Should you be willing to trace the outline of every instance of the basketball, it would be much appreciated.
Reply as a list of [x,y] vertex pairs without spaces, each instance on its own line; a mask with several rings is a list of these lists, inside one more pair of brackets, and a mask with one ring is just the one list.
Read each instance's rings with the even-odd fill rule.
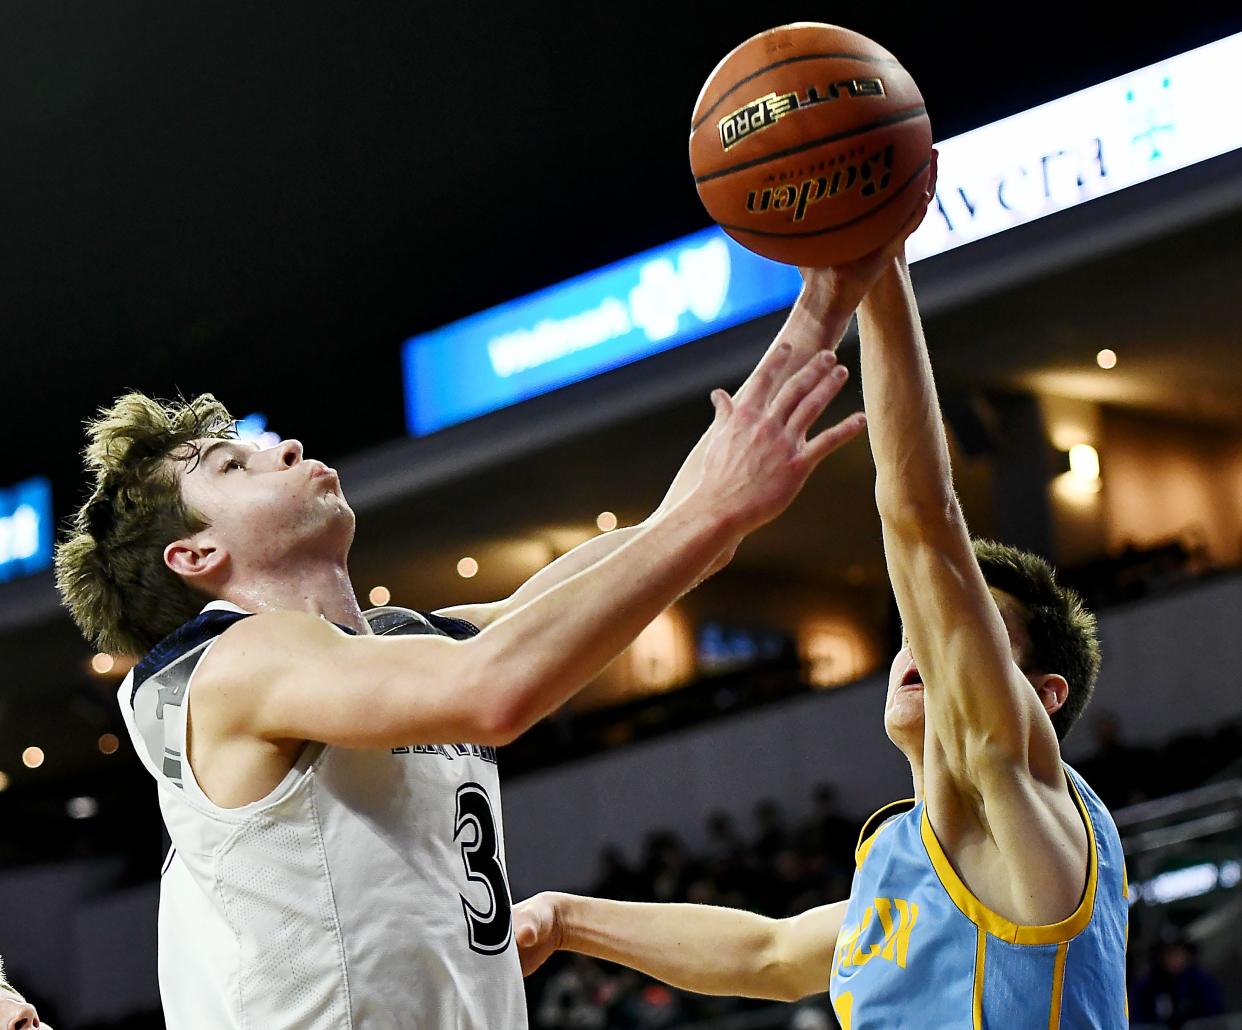
[[703,86],[694,109],[689,145],[691,167],[699,195],[711,218],[744,247],[773,260],[798,266],[823,267],[851,261],[888,243],[908,219],[925,191],[931,160],[932,136],[924,100],[912,77],[891,53],[859,33],[825,23],[795,23],[759,33],[732,50],[717,66]]

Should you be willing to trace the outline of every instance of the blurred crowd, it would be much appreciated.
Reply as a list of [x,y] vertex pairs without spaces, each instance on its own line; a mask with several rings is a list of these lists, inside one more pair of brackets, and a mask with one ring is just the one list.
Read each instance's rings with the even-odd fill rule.
[[[758,803],[748,826],[742,826],[730,815],[719,811],[707,819],[706,846],[693,854],[676,834],[665,830],[649,834],[638,862],[630,862],[618,848],[604,852],[597,878],[586,892],[619,900],[698,903],[743,908],[778,918],[846,897],[849,891],[858,824],[840,811],[833,788],[822,783],[813,788],[812,812],[805,820],[791,821],[775,800]],[[543,1030],[642,1030],[686,1025],[753,1008],[768,1008],[771,1003],[697,996],[672,989],[633,972],[581,956],[557,954],[528,984],[532,1029]],[[809,1028],[834,1025],[817,1008],[802,1014],[799,1023]]]
[[[581,892],[619,900],[698,903],[740,908],[774,917],[793,915],[848,896],[860,821],[844,814],[832,787],[822,783],[813,788],[811,814],[792,822],[775,801],[761,801],[743,827],[730,815],[719,811],[708,818],[705,846],[693,851],[671,830],[650,833],[636,862],[614,847],[602,855],[598,876]],[[640,974],[578,955],[556,954],[528,983],[532,1030],[653,1030],[694,1025],[751,1009],[771,1009],[771,1003],[699,996],[672,989]],[[1182,735],[1155,749],[1126,744],[1116,716],[1103,712],[1094,721],[1095,750],[1076,765],[1112,809],[1195,787],[1239,762],[1242,753],[1242,724],[1229,723],[1212,732]],[[1190,1020],[1222,1014],[1227,1007],[1221,985],[1197,963],[1194,946],[1174,933],[1146,955],[1132,955],[1131,1005],[1133,1019],[1156,1026],[1180,1027]],[[823,998],[808,1007],[789,1009],[773,1027],[830,1027],[836,1024]]]

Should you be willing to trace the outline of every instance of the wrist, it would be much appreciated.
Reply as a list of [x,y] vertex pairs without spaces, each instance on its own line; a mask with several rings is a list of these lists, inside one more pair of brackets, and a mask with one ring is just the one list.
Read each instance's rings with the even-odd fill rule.
[[747,531],[739,514],[731,509],[728,504],[713,496],[706,485],[700,484],[684,501],[667,515],[671,517],[674,511],[686,520],[686,529],[692,534],[695,541],[701,543],[714,557],[727,548],[734,547],[743,539]]
[[909,272],[905,257],[902,253],[886,261],[881,271],[872,284],[860,304],[860,311],[866,311],[889,304],[894,295],[903,292]]
[[578,939],[577,929],[580,924],[580,903],[582,899],[576,896],[557,892],[549,892],[548,897],[553,909],[555,932],[554,945],[556,950],[572,951]]
[[811,328],[838,338],[843,334],[846,326],[865,295],[866,291],[861,285],[838,276],[831,278],[811,276],[805,279],[794,310],[798,316],[810,323]]

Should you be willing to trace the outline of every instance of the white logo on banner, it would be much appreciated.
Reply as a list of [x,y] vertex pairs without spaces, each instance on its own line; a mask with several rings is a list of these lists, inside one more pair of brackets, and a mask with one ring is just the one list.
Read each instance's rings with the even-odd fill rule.
[[937,198],[922,225],[907,244],[911,261],[932,256],[1242,147],[1242,119],[1236,111],[1236,98],[1242,94],[1242,33],[941,142]]
[[37,511],[29,505],[22,505],[10,516],[0,518],[0,564],[13,561],[26,559],[34,555],[38,548],[39,538],[39,519]]
[[727,299],[731,269],[728,246],[722,238],[714,238],[699,246],[682,248],[673,259],[662,257],[644,263],[639,269],[639,281],[625,300],[610,296],[592,309],[561,319],[544,319],[530,329],[521,329],[495,337],[488,342],[487,348],[493,371],[502,379],[602,344],[640,329],[649,341],[656,342],[670,338],[683,328],[683,318],[688,314],[704,324],[717,319]]

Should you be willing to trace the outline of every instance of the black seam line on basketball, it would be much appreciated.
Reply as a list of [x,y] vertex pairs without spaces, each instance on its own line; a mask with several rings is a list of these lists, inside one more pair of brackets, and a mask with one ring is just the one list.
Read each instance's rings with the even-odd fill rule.
[[864,63],[901,65],[895,58],[879,58],[850,53],[817,53],[786,58],[763,67],[739,80],[719,97],[703,114],[697,122],[692,123],[692,133],[702,126],[725,99],[749,81],[776,68],[803,61],[827,59],[849,59]]
[[898,199],[931,163],[929,159],[914,172],[911,177],[886,199],[863,214],[841,223],[821,229],[802,232],[780,232],[754,229],[741,226],[719,223],[722,229],[746,233],[758,236],[794,239],[814,237],[849,228],[873,215]]
[[803,152],[823,145],[842,140],[877,129],[883,128],[926,115],[926,107],[918,107],[877,121],[862,125],[847,131],[815,139],[802,144],[733,165],[695,178],[696,185]]

